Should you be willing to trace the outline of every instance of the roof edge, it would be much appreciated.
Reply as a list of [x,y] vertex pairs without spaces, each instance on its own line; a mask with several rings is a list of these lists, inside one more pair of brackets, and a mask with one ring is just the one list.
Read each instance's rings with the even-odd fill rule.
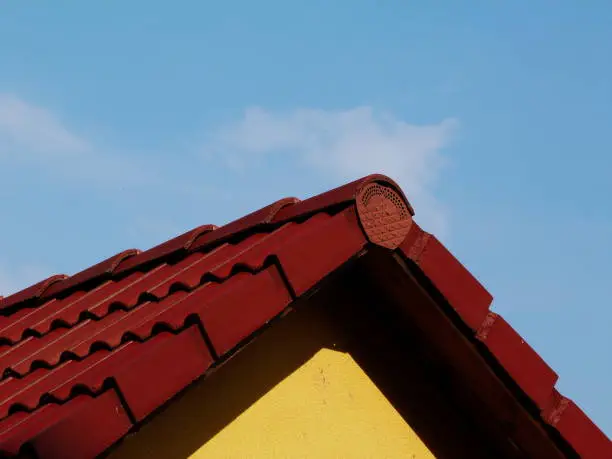
[[556,388],[558,375],[503,317],[490,310],[493,297],[471,272],[444,246],[432,235],[424,231],[414,222],[409,234],[397,250],[403,259],[410,261],[431,284],[465,327],[465,332],[472,339],[482,344],[514,383],[533,404],[540,421],[557,431],[560,436],[581,458],[606,459],[611,449],[609,438],[573,401],[559,393]]

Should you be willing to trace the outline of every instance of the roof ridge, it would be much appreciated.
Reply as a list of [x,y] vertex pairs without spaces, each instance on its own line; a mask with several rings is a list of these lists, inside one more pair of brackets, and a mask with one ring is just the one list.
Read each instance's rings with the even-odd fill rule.
[[385,186],[393,191],[403,203],[411,216],[415,213],[399,186],[389,177],[379,174],[373,174],[302,201],[295,197],[284,198],[221,227],[209,224],[202,225],[142,252],[137,249],[131,249],[121,252],[71,276],[62,274],[52,276],[34,285],[0,299],[0,316],[7,316],[24,307],[24,303],[35,303],[40,300],[50,300],[74,290],[82,284],[106,279],[140,269],[149,263],[158,262],[182,251],[188,253],[195,251],[205,250],[230,238],[238,236],[269,225],[275,226],[304,217],[315,212],[321,212],[336,206],[347,205],[356,201],[358,195],[366,185],[376,183]]

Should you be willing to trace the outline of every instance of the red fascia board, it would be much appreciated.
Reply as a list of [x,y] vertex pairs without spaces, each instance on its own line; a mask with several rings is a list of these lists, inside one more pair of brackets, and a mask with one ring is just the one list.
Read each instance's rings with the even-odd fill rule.
[[558,376],[544,361],[501,316],[491,311],[475,336],[484,344],[512,378],[541,410],[546,408],[549,404],[554,386],[558,380]]
[[610,459],[612,456],[612,445],[609,439],[573,401],[561,395],[555,389],[553,399],[554,401],[548,409],[544,411],[543,416],[547,423],[559,431],[561,435],[580,455],[580,457],[587,459]]
[[432,235],[422,230],[414,221],[406,238],[399,248],[400,252],[408,259],[415,263],[461,318],[473,331],[477,331],[487,316],[493,297],[469,271]]
[[583,459],[607,459],[612,457],[612,444],[604,433],[570,400],[560,396],[554,387],[558,376],[502,317],[488,310],[492,302],[492,297],[482,285],[436,238],[423,230],[413,223],[409,233],[398,249],[401,254],[416,265],[425,277],[473,333],[473,337],[485,345],[488,350],[500,364],[503,369],[540,410],[542,420],[558,430],[561,435]]

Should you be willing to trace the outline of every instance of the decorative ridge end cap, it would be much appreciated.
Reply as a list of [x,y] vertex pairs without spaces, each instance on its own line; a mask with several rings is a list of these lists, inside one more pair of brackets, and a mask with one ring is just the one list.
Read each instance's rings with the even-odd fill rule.
[[397,248],[405,239],[413,223],[412,217],[415,213],[397,184],[386,176],[378,175],[373,175],[362,179],[355,196],[355,201],[358,217],[363,230],[369,241],[375,244],[392,250]]
[[384,187],[391,188],[401,199],[409,212],[410,216],[414,216],[415,214],[414,210],[404,193],[400,186],[391,178],[383,174],[372,174],[362,178],[357,181],[358,185],[356,190],[356,194],[355,198],[357,197],[365,186],[376,183]]

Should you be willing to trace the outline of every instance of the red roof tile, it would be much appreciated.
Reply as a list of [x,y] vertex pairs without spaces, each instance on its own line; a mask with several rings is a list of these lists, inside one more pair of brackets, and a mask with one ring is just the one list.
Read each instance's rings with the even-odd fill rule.
[[307,200],[283,199],[221,228],[204,225],[145,252],[125,251],[71,277],[57,275],[0,300],[0,451],[12,455],[24,448],[34,448],[39,457],[86,458],[99,454],[135,427],[151,413],[212,366],[338,268],[376,244],[412,263],[433,287],[474,340],[480,342],[540,411],[540,420],[556,430],[580,456],[589,459],[612,458],[610,441],[575,404],[553,389],[558,377],[500,316],[489,311],[492,297],[435,237],[421,230],[412,220],[413,210],[397,185],[385,176],[373,175]]

